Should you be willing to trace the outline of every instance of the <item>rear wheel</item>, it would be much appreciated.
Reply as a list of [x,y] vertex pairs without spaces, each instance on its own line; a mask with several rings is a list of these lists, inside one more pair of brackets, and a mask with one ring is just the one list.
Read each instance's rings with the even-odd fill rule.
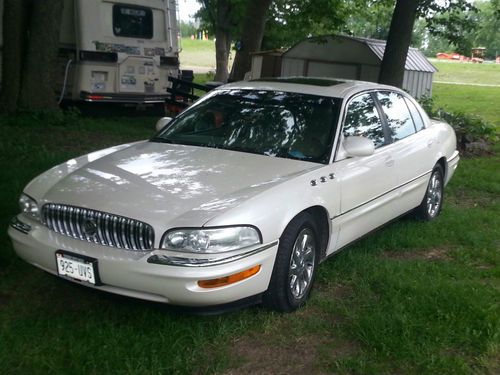
[[263,297],[263,304],[268,308],[282,312],[289,312],[295,310],[305,303],[310,293],[314,281],[319,255],[319,239],[317,235],[318,232],[314,218],[309,213],[302,213],[291,221],[280,238],[280,242],[270,283],[268,288]]
[[442,208],[444,191],[443,190],[444,185],[443,180],[443,170],[440,165],[436,165],[433,170],[429,181],[425,195],[419,207],[417,207],[415,211],[416,217],[422,220],[426,221],[430,221],[435,219],[440,213]]

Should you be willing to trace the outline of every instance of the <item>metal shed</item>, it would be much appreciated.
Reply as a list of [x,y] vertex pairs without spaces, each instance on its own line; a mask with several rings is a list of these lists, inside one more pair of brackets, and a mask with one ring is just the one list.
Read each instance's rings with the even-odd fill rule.
[[256,52],[251,54],[252,56],[251,66],[250,77],[260,78],[261,77],[276,77],[280,76],[282,67],[282,56],[285,50],[279,49],[273,50]]
[[[377,82],[381,63],[385,49],[386,41],[338,35],[336,36],[325,36],[309,38],[298,43],[282,54],[281,77],[298,76],[308,76],[331,77]],[[415,97],[420,97],[424,95],[431,96],[433,75],[437,70],[417,48],[410,48],[406,59],[403,88]]]

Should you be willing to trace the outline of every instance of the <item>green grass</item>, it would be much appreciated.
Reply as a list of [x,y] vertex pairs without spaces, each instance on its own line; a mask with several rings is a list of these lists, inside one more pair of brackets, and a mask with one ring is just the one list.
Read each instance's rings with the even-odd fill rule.
[[[16,258],[5,230],[11,217],[18,211],[17,199],[24,186],[35,176],[54,165],[75,156],[111,145],[147,138],[154,133],[155,118],[128,118],[92,119],[45,115],[0,117],[0,168],[2,172],[0,185],[0,244],[0,365],[4,374],[115,373],[188,374],[235,373],[436,374],[500,374],[500,176],[498,172],[500,146],[494,146],[494,155],[463,159],[446,192],[443,214],[434,223],[421,223],[408,218],[402,218],[358,242],[322,264],[312,298],[306,307],[292,314],[280,315],[256,307],[216,317],[193,316],[168,306],[143,302],[99,292],[55,278]],[[434,94],[437,104],[454,110],[475,113],[499,125],[499,91],[495,88],[434,84]],[[196,75],[196,82],[211,80],[210,75]]]
[[465,85],[443,84],[433,83],[433,98],[437,106],[445,108],[452,111],[475,114],[479,116],[500,128],[500,106],[497,104],[500,103],[500,87],[485,87]]
[[207,41],[199,40],[192,40],[189,38],[182,38],[182,49],[180,56],[181,67],[191,66],[192,67],[206,67],[215,69],[215,42],[212,40]]
[[431,59],[432,64],[439,70],[434,76],[434,81],[453,82],[467,84],[479,84],[500,85],[500,64],[487,63],[479,64],[468,63],[449,61],[442,61],[435,59]]

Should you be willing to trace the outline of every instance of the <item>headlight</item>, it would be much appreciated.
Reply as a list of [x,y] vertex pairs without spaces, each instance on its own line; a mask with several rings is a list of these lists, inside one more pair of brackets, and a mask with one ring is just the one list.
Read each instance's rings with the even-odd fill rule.
[[19,205],[21,212],[26,214],[37,220],[40,220],[40,216],[38,206],[36,201],[30,197],[25,194],[21,194],[20,198],[19,199]]
[[208,228],[192,229],[176,229],[166,232],[163,237],[161,244],[161,248],[175,251],[198,253],[218,253],[227,252],[244,248],[250,246],[260,244],[261,240],[260,234],[256,228],[248,226],[240,226],[238,227]]

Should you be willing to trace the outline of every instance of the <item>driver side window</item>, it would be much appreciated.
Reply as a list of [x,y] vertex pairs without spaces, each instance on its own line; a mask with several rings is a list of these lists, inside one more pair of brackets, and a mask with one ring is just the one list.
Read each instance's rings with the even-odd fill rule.
[[363,136],[372,140],[376,148],[383,146],[385,142],[385,140],[382,123],[374,101],[370,93],[358,96],[351,101],[348,107],[343,129],[343,133],[345,137],[350,136]]

